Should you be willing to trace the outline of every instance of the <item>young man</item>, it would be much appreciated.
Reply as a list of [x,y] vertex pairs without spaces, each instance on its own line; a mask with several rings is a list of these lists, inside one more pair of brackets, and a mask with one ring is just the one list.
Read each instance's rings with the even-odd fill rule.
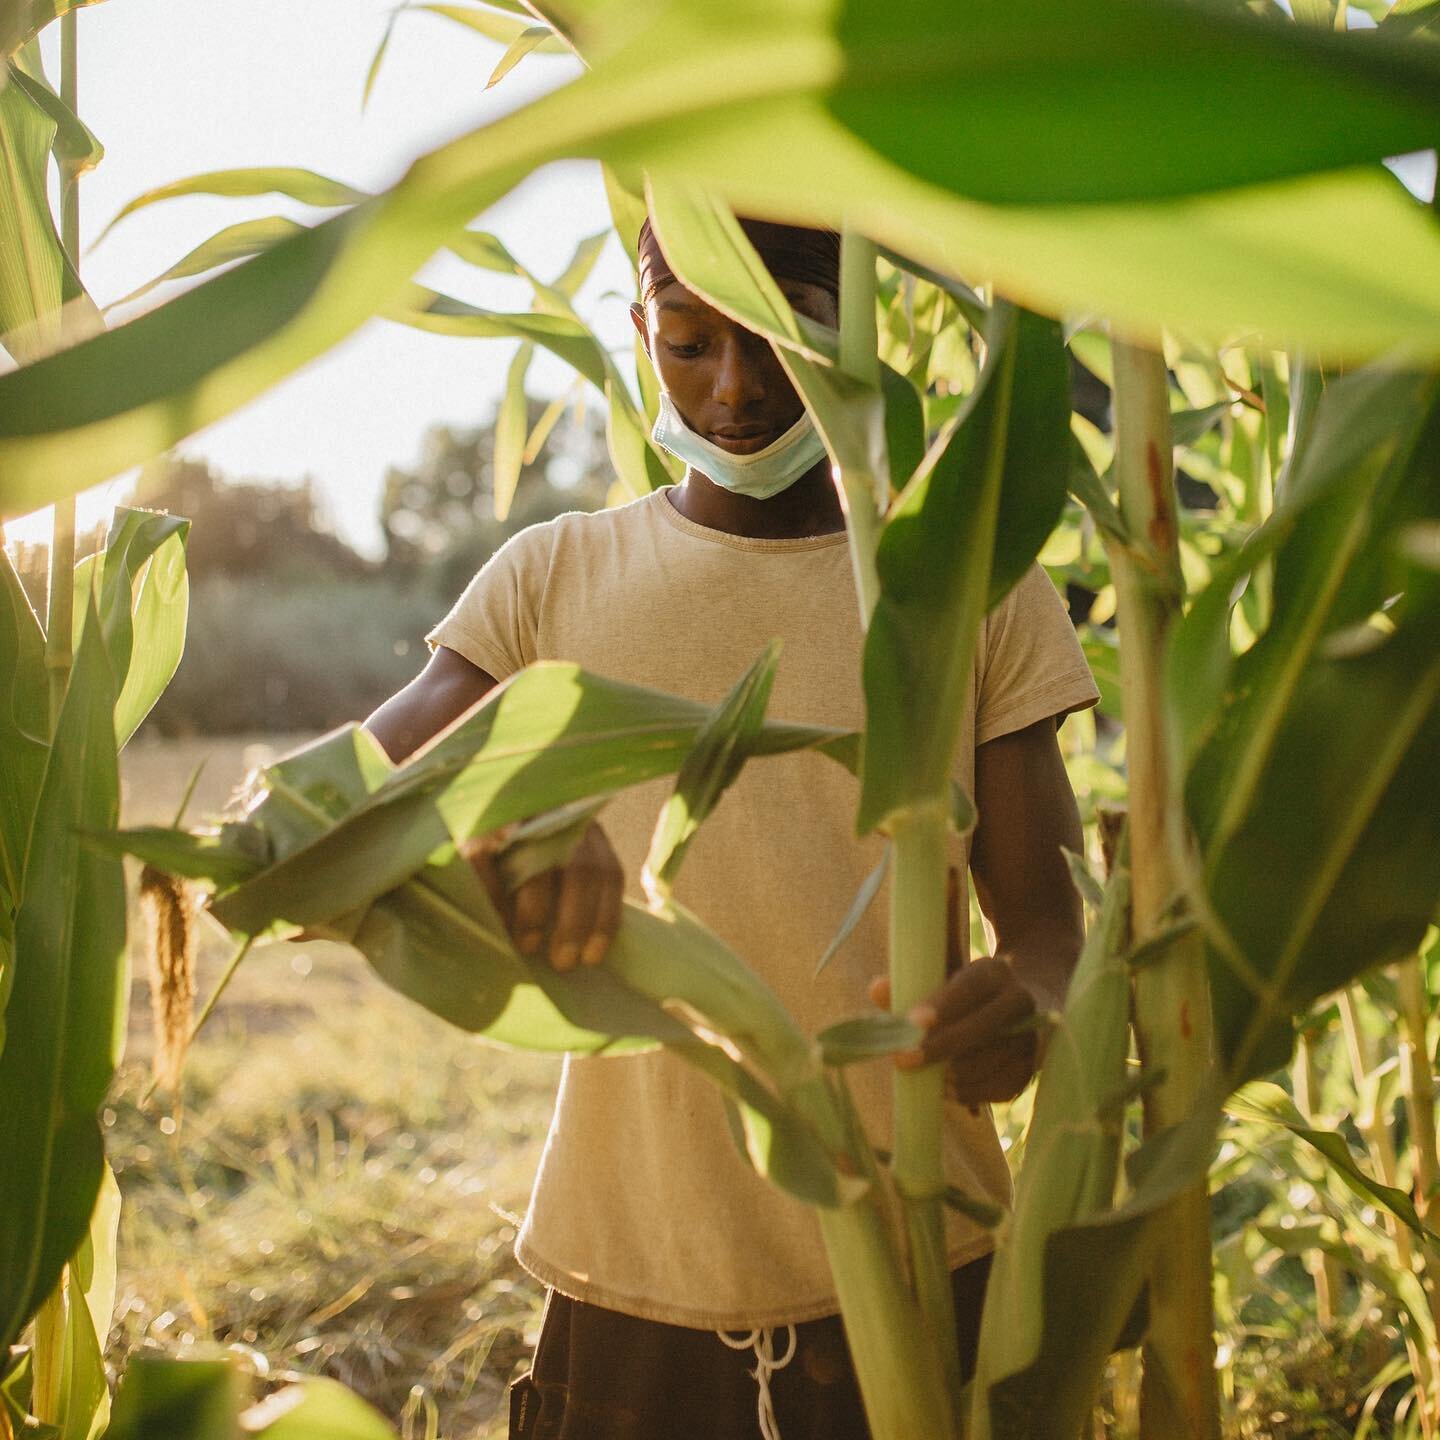
[[[641,301],[631,312],[664,393],[655,439],[688,462],[683,483],[603,513],[566,515],[518,534],[489,561],[429,639],[435,651],[424,672],[367,722],[393,757],[408,755],[525,664],[547,657],[714,704],[774,636],[784,643],[769,712],[780,719],[857,728],[863,724],[859,627],[841,509],[820,442],[769,344],[718,313],[676,281],[647,223],[640,236]],[[532,1373],[512,1393],[512,1435],[558,1440],[860,1439],[867,1433],[814,1213],[754,1175],[734,1149],[720,1099],[705,1079],[666,1054],[567,1061],[532,1200],[515,1252],[523,1266],[551,1287]],[[927,1032],[923,1047],[893,1063],[947,1065],[946,1172],[957,1185],[1005,1202],[1009,1175],[985,1102],[1016,1096],[1034,1073],[1035,1035],[1015,1022],[1060,1005],[1082,940],[1082,912],[1060,850],[1082,845],[1078,817],[1055,737],[1060,719],[1099,698],[1059,597],[1037,564],[984,622],[954,774],[975,800],[980,820],[968,842],[951,841],[957,876],[972,871],[997,952],[961,965],[969,905],[959,879],[953,977],[914,1017]],[[885,1001],[886,895],[883,891],[823,973],[815,965],[881,853],[879,837],[854,838],[855,786],[830,760],[808,753],[752,761],[691,846],[676,894],[767,980],[809,1033]],[[568,863],[517,890],[506,918],[520,948],[561,968],[602,961],[671,781],[662,779],[618,794]],[[749,220],[744,227],[795,308],[826,324],[836,324],[838,236]],[[948,1239],[965,1367],[972,1359],[992,1238],[961,1215],[948,1216]],[[859,1110],[877,1143],[889,1135],[890,1066],[879,1061],[849,1071]]]

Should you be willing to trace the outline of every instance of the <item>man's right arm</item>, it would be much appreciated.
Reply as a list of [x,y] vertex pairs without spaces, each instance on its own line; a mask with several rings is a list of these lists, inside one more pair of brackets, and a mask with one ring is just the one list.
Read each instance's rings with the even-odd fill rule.
[[495,678],[454,651],[442,646],[437,648],[420,674],[376,710],[363,724],[397,764],[411,756],[425,743],[483,699],[498,683]]
[[[599,964],[618,929],[622,913],[623,871],[602,828],[593,822],[564,866],[535,875],[507,897],[491,852],[482,839],[465,850],[499,909],[519,950],[534,955],[544,946],[551,964],[564,971],[580,963]],[[500,682],[455,651],[439,646],[419,675],[379,707],[363,724],[395,763],[404,761],[445,728],[483,701]]]

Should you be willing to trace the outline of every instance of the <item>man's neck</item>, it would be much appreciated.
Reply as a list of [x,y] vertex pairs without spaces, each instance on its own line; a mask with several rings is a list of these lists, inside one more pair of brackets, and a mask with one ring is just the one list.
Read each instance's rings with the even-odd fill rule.
[[731,492],[690,467],[683,482],[669,490],[668,499],[681,514],[697,524],[742,537],[761,539],[801,538],[836,533],[846,528],[828,457],[820,461],[783,492],[763,500]]

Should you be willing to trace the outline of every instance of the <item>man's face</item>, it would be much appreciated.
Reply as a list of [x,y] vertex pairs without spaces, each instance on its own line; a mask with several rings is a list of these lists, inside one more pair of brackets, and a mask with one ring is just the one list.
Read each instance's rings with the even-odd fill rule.
[[[645,307],[632,306],[631,315],[661,382],[688,426],[713,444],[734,454],[751,454],[769,445],[800,418],[804,407],[769,342],[719,312],[675,280],[662,287]],[[833,328],[837,323],[837,299],[822,286],[784,279],[779,286],[796,311]]]

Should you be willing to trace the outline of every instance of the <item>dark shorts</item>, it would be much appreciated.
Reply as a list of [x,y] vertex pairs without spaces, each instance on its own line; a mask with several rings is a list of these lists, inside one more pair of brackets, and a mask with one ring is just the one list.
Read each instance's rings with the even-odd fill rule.
[[[732,1350],[712,1331],[661,1324],[577,1301],[550,1291],[531,1371],[513,1384],[510,1393],[510,1440],[756,1440],[759,1434],[754,1352]],[[782,1440],[870,1440],[839,1316],[796,1324],[796,1350],[791,1362],[770,1377],[770,1391]],[[973,1370],[983,1298],[992,1257],[987,1255],[952,1272],[962,1369],[967,1378]],[[782,1326],[775,1338],[776,1356],[783,1355],[788,1338]]]

